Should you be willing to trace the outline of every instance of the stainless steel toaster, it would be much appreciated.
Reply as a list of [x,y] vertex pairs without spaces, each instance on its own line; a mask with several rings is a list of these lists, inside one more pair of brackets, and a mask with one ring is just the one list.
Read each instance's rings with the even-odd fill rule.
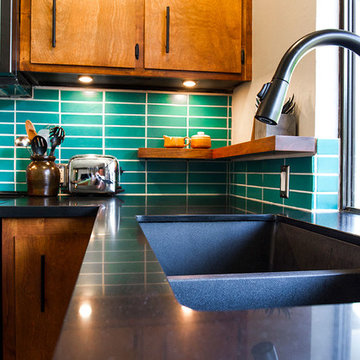
[[70,193],[77,194],[81,193],[85,194],[89,194],[93,193],[98,194],[115,194],[122,191],[120,184],[119,186],[120,175],[122,171],[119,167],[118,161],[115,157],[107,155],[76,155],[69,160],[68,167],[68,189]]

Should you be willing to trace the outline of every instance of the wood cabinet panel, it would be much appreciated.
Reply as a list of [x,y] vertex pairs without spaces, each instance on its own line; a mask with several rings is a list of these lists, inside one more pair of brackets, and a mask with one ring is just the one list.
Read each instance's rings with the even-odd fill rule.
[[[145,56],[144,67],[151,69],[179,70],[236,73],[241,73],[242,27],[242,1],[226,0],[202,0],[194,1],[172,0],[145,0]],[[166,10],[168,6],[170,13],[169,20],[169,52],[166,54]]]
[[[3,313],[7,315],[3,318],[4,342],[4,359],[50,359],[55,348],[61,329],[62,324],[77,278],[91,233],[95,218],[71,218],[3,219],[2,224]],[[44,280],[42,289],[41,282],[41,259],[44,255]],[[44,306],[41,310],[41,298],[44,298]]]
[[53,0],[31,0],[31,63],[48,64],[94,66],[135,68],[135,54],[137,19],[136,6],[137,0],[90,0],[64,0],[56,2],[56,47],[52,47],[52,22]]

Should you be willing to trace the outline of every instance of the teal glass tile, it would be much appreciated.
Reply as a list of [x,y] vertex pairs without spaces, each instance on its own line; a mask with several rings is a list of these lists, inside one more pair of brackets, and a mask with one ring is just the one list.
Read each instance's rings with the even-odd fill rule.
[[75,101],[96,102],[102,102],[102,92],[90,90],[81,91],[77,90],[76,91],[68,90],[62,90],[61,93],[61,100],[64,101]]
[[231,179],[231,181],[235,184],[246,184],[246,175],[241,173],[242,174],[232,174]]
[[121,102],[130,103],[128,102],[135,103],[145,103],[146,101],[146,93],[144,92],[122,92],[106,91],[105,96],[105,101],[108,102]]
[[172,136],[186,137],[186,130],[185,128],[181,129],[175,128],[148,128],[147,131],[147,136],[150,137],[159,138],[163,138],[163,135]]
[[145,145],[145,141],[146,140],[137,138],[133,139],[118,139],[120,138],[115,139],[111,138],[106,138],[105,141],[105,147],[108,148],[136,148],[144,147]]
[[190,118],[189,121],[189,126],[191,127],[200,128],[207,132],[206,128],[208,127],[223,128],[227,128],[227,119],[221,118]]
[[190,106],[189,111],[189,115],[192,116],[196,116],[203,117],[201,116],[216,117],[227,117],[227,108],[225,107],[212,107]]
[[242,198],[234,197],[232,195],[231,200],[231,206],[232,206],[239,209],[245,209],[246,205],[246,200]]
[[27,184],[25,183],[16,183],[16,190],[19,191],[27,191]]
[[314,208],[314,203],[313,194],[305,193],[301,193],[290,191],[289,197],[288,199],[284,199],[284,205],[286,205],[304,209],[306,209],[310,210]]
[[14,156],[14,148],[0,148],[0,158],[13,158]]
[[247,172],[262,172],[263,170],[263,161],[259,160],[257,161],[248,161],[247,164]]
[[133,160],[138,160],[138,158],[137,153],[138,153],[137,149],[122,150],[112,149],[105,149],[105,154],[114,156],[118,159]]
[[68,147],[88,148],[102,148],[102,138],[83,138],[77,137],[79,138],[74,138],[67,137],[64,141],[63,146]]
[[147,193],[152,194],[185,194],[186,192],[186,185],[184,184],[148,184],[147,189]]
[[164,146],[164,140],[162,139],[148,139],[147,142],[147,146],[145,147],[152,148],[163,148]]
[[339,139],[317,139],[317,154],[320,155],[339,155]]
[[[268,174],[264,173],[263,178],[263,186],[265,187],[276,188],[280,188],[280,174]],[[291,182],[290,183],[291,185]]]
[[[213,139],[222,139],[226,140],[227,138],[227,130],[223,129],[207,129],[203,132],[205,132],[205,134],[210,136],[212,140]],[[205,129],[196,128],[198,129],[190,129],[189,131],[189,135],[190,137],[197,134],[197,133],[202,131]]]
[[135,104],[118,104],[106,103],[105,106],[105,113],[108,114],[133,114],[138,115],[145,114],[145,105]]
[[247,174],[247,185],[262,186],[263,186],[263,175],[261,174]]
[[312,175],[291,175],[290,173],[290,180],[289,185],[291,190],[312,191],[314,191],[314,176]]
[[223,106],[227,106],[227,96],[211,95],[189,95],[189,104],[192,105],[212,105]]
[[26,159],[22,160],[23,159],[17,159],[16,162],[16,170],[26,170],[27,167],[31,161],[30,159]]
[[127,194],[144,194],[145,192],[145,184],[125,184],[121,187],[124,189],[126,195]]
[[186,105],[187,101],[187,95],[183,94],[174,94],[154,93],[149,93],[148,96],[148,103],[170,104],[175,104]]
[[[191,195],[193,196],[188,196],[188,205],[191,206],[203,206],[208,207],[209,203],[209,197],[207,196],[201,196]],[[225,205],[227,201],[227,197],[224,195],[212,195],[210,199],[210,202],[212,206],[221,206],[221,207]]]
[[[137,205],[142,205],[143,207],[141,211],[140,212],[141,214],[145,214],[145,210],[144,205],[145,207],[146,196],[119,196],[119,197],[124,203],[122,206],[122,210],[125,209],[129,206]],[[133,217],[129,218],[127,218],[121,214],[121,224],[126,227],[131,226],[128,224],[132,224],[130,225],[136,227],[138,226],[137,220]],[[138,207],[141,208],[140,206]]]
[[0,138],[0,146],[13,146],[14,144],[14,136],[1,135]]
[[30,120],[34,125],[41,124],[43,124],[43,126],[48,125],[58,125],[59,123],[59,114],[57,113],[41,113],[21,112],[17,112],[16,115],[16,122],[25,124],[25,120]]
[[62,126],[65,132],[66,136],[102,136],[102,127],[100,126],[66,126],[64,125]]
[[339,177],[337,176],[317,176],[317,191],[320,192],[338,192],[339,186]]
[[191,173],[190,171],[189,176],[189,183],[226,183],[227,179],[227,177],[226,173]]
[[[15,191],[15,185],[13,184],[9,184],[3,183],[5,184],[0,184],[0,191]],[[26,191],[27,187],[23,190],[21,189],[19,189],[19,185],[17,185],[17,190],[20,191]]]
[[157,161],[149,160],[147,164],[147,170],[150,171],[158,171],[162,172],[166,171],[185,172],[187,169],[186,161]]
[[121,125],[140,126],[145,126],[145,116],[129,115],[105,115],[105,124],[108,125]]
[[187,107],[185,106],[165,105],[148,105],[148,114],[153,115],[167,115],[182,116],[186,116],[187,114]]
[[211,148],[214,149],[222,147],[227,146],[227,141],[225,140],[212,140],[211,144]]
[[148,126],[157,126],[176,127],[186,127],[186,117],[175,117],[157,116],[148,116],[148,123],[147,121]]
[[12,170],[10,171],[14,170],[14,163],[13,159],[5,160],[6,159],[1,159],[0,162],[0,170]]
[[62,148],[61,151],[61,158],[62,162],[68,160],[72,157],[76,155],[89,154],[102,154],[102,149],[90,149],[92,150],[78,148],[72,149],[66,149]]
[[314,171],[314,157],[306,157],[302,158],[295,158],[285,159],[287,165],[290,165],[290,172],[293,173],[313,173]]
[[125,171],[145,171],[145,161],[122,161],[120,165],[123,169]]
[[194,171],[199,172],[226,172],[227,168],[227,166],[226,162],[210,161],[191,161],[190,159],[189,164],[189,171],[192,172]]
[[121,183],[125,183],[134,182],[138,183],[145,182],[145,173],[134,173],[124,172],[121,176]]
[[10,100],[0,99],[0,110],[14,110],[14,100]]
[[155,172],[153,173],[148,173],[147,178],[147,182],[150,183],[185,183],[186,181],[186,173],[161,173]]
[[316,197],[316,208],[317,210],[322,209],[332,209],[337,210],[338,208],[338,195],[336,194],[317,194]]
[[146,273],[146,282],[150,284],[163,283],[167,283],[166,275],[162,272],[158,274],[150,273]]
[[0,122],[0,134],[14,134],[14,125],[12,124],[1,124]]
[[[24,170],[23,172],[17,171],[16,174],[16,181],[19,182],[26,182],[26,173]],[[10,181],[14,181],[14,173],[8,173],[12,175],[10,178],[13,180],[7,180]],[[1,173],[0,174],[0,178],[2,179],[3,177]]]
[[174,206],[185,206],[186,204],[186,196],[168,196],[164,197],[158,196],[153,196],[149,195],[147,200],[148,206],[163,206],[167,205]]
[[109,263],[104,265],[104,272],[109,274],[130,273],[143,273],[144,271],[144,263],[140,262],[129,262],[125,263]]
[[106,126],[105,129],[105,136],[116,137],[145,137],[145,128],[143,127],[122,127]]
[[34,99],[39,100],[59,100],[59,92],[58,90],[44,89],[34,88],[33,95],[34,95]]
[[232,107],[230,107],[229,110],[229,117],[232,117]]
[[[284,159],[267,159],[262,161],[262,171],[265,172],[272,172],[276,173],[281,171],[281,166],[284,165]],[[289,169],[292,171],[293,171],[293,169]]]
[[247,186],[247,191],[246,195],[248,198],[252,198],[261,200],[262,198],[262,190],[261,188],[257,188],[249,186]]
[[317,160],[317,172],[320,173],[333,173],[335,174],[339,173],[339,158],[337,157],[318,157]]
[[[0,181],[3,182],[14,182],[14,172],[6,171],[1,171],[0,174]],[[20,178],[18,181],[26,181],[26,175],[24,172],[25,176],[25,179],[21,180]]]
[[263,200],[269,202],[278,204],[282,204],[283,203],[283,199],[280,196],[280,192],[279,190],[265,189],[263,191]]
[[66,113],[81,113],[98,114],[102,114],[102,104],[100,103],[82,103],[78,103],[62,102],[61,105],[61,112]]
[[230,190],[231,188],[231,194],[232,194],[245,197],[246,195],[246,186],[242,185],[231,185]]
[[247,170],[247,162],[243,161],[232,161],[233,167],[233,171],[238,172],[246,172]]
[[157,262],[148,262],[146,268],[147,273],[158,272],[164,273],[163,272],[163,271],[159,263]]
[[226,184],[189,184],[188,187],[188,192],[192,194],[226,194]]
[[14,120],[14,113],[12,112],[0,112],[0,122],[13,122]]
[[229,106],[232,106],[232,96],[229,96]]
[[300,220],[311,222],[314,220],[314,215],[316,214],[312,214],[312,213],[294,209],[284,208],[283,214],[286,216],[290,217],[294,217]]
[[16,103],[16,107],[17,111],[29,111],[50,112],[58,112],[59,110],[59,103],[56,101],[47,101],[25,100],[17,100]]
[[264,203],[263,204],[263,213],[266,214],[282,214],[283,212],[283,207],[281,206]]
[[263,203],[261,202],[249,200],[247,198],[246,203],[246,210],[251,213],[262,213],[262,209]]

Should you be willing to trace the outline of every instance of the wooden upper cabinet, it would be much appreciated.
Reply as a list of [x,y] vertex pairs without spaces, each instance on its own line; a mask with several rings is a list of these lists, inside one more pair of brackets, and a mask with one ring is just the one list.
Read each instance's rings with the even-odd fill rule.
[[[241,73],[241,60],[243,19],[242,14],[242,0],[199,0],[195,1],[173,0],[145,0],[145,33],[144,68],[149,69],[199,71],[229,73]],[[165,50],[168,37],[168,52]]]
[[53,0],[31,0],[31,29],[30,62],[36,64],[70,65],[135,68],[135,53],[137,22],[136,4],[137,0],[63,0],[56,2],[55,30],[54,30],[56,41],[55,47],[52,46],[53,38]]

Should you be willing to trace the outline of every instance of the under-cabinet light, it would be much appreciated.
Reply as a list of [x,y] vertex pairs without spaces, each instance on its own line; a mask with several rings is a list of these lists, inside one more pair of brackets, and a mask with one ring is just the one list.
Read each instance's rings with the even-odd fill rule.
[[80,82],[85,83],[90,83],[94,80],[93,79],[91,76],[83,75],[81,76],[79,76],[78,79]]
[[183,81],[183,85],[186,87],[194,87],[196,84],[196,82],[191,80],[185,80],[187,81]]
[[86,319],[90,317],[91,316],[92,310],[91,305],[87,303],[83,303],[80,307],[79,309],[79,313],[82,318]]

